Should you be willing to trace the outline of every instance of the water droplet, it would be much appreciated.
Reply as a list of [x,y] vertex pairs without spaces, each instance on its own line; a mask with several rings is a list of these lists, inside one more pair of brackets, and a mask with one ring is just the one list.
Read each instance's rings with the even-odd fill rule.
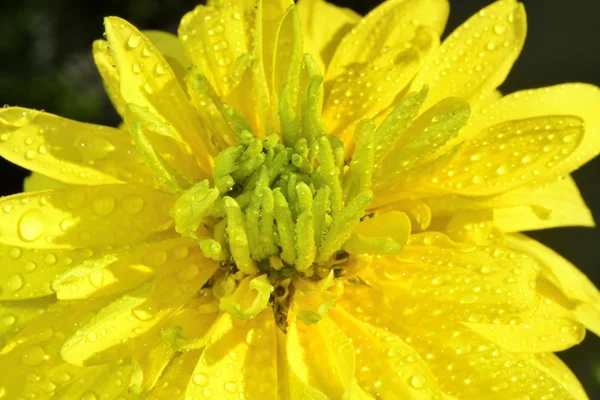
[[142,197],[135,195],[125,197],[127,198],[123,199],[122,206],[123,210],[129,214],[135,215],[140,213],[142,211],[144,204],[144,200]]
[[248,331],[248,332],[246,336],[246,343],[249,345],[258,345],[262,340],[264,336],[264,333],[261,329],[257,328],[253,328]]
[[33,262],[29,261],[24,264],[24,269],[28,272],[32,272],[36,269],[37,265]]
[[43,362],[45,354],[42,348],[38,346],[33,346],[28,348],[22,353],[21,360],[23,364],[30,366],[35,366],[40,364]]
[[182,260],[182,259],[186,258],[189,253],[188,247],[184,245],[183,245],[176,247],[173,251],[173,258],[176,260]]
[[49,253],[44,256],[44,260],[46,264],[51,265],[55,264],[57,260],[56,256],[52,253]]
[[29,242],[33,241],[37,239],[41,236],[44,226],[43,225],[43,216],[42,212],[38,209],[30,209],[24,213],[20,219],[18,224],[18,228],[21,239]]
[[95,393],[94,393],[90,391],[86,391],[86,392],[82,394],[81,400],[96,400],[98,399]]
[[202,395],[206,398],[212,398],[213,394],[212,390],[207,388],[202,391]]
[[177,274],[178,279],[183,282],[187,282],[191,280],[196,277],[199,273],[199,272],[198,268],[194,265],[190,264],[180,269]]
[[130,49],[134,49],[140,44],[141,40],[141,36],[137,34],[133,33],[134,34],[131,34],[127,41],[127,45]]
[[76,224],[74,220],[70,219],[64,219],[60,224],[60,228],[65,232],[67,232],[75,227]]
[[105,216],[110,215],[113,211],[115,207],[115,199],[112,195],[106,194],[102,194],[93,200],[92,205],[93,210],[100,216]]
[[9,291],[14,292],[18,291],[19,290],[23,287],[23,283],[24,283],[22,276],[16,273],[7,278],[6,284]]
[[488,41],[487,47],[486,45],[487,50],[491,51],[495,50],[497,46],[495,42],[494,41],[490,41],[489,43]]
[[12,315],[4,315],[1,319],[2,323],[6,326],[9,326],[15,323],[16,321],[16,317]]
[[166,67],[160,63],[156,65],[155,70],[156,74],[159,75],[163,75],[166,71]]
[[100,269],[90,273],[89,278],[90,283],[95,287],[98,288],[102,287],[102,286],[104,282],[104,274],[105,274],[104,270]]
[[149,83],[145,83],[143,86],[144,91],[148,94],[152,94],[153,93],[153,89],[151,85]]
[[9,257],[13,259],[14,260],[19,259],[22,253],[22,252],[20,248],[16,247],[12,247],[9,251],[8,253]]
[[85,194],[81,192],[77,191],[73,191],[67,194],[66,202],[66,205],[71,209],[76,209],[81,207],[85,201]]
[[139,74],[141,72],[141,68],[140,68],[139,64],[135,63],[132,66],[132,70],[134,74]]
[[0,398],[4,398],[5,397],[7,392],[5,388],[1,386],[0,387]]
[[83,157],[89,160],[96,160],[104,158],[107,154],[114,150],[115,148],[111,142],[104,138],[100,136],[91,134],[86,134],[78,137],[75,143],[76,147]]
[[225,390],[231,393],[236,393],[238,390],[238,386],[236,382],[230,381],[231,382],[226,382],[224,385]]
[[494,26],[494,32],[498,35],[503,35],[506,31],[507,28],[506,25],[500,24],[498,24]]
[[208,383],[209,378],[208,377],[206,374],[202,373],[196,373],[193,377],[193,381],[196,385],[201,386],[206,386]]
[[427,381],[427,379],[423,376],[418,374],[413,376],[412,376],[409,381],[410,385],[414,388],[418,390],[423,388]]
[[142,321],[146,321],[151,320],[154,316],[154,314],[151,307],[141,308],[142,306],[140,308],[136,308],[132,310],[133,315],[137,318]]
[[37,155],[37,153],[36,152],[32,150],[27,150],[25,154],[25,158],[29,160],[33,160]]

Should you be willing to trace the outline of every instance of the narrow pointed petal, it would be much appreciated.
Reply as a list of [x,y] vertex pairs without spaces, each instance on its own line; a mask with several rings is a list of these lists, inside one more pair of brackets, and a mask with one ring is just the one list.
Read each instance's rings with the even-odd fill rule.
[[[439,387],[448,398],[469,399],[484,399],[503,400],[509,398],[541,398],[545,396],[571,400],[586,399],[585,394],[575,388],[579,386],[572,378],[572,374],[562,365],[558,368],[541,365],[540,359],[546,354],[512,353],[507,351],[458,323],[430,316],[416,324],[397,318],[398,308],[393,308],[381,294],[363,284],[347,286],[339,305],[359,319],[395,334],[410,344],[426,363],[433,374]],[[559,376],[558,371],[564,372],[565,376]]]
[[0,155],[10,161],[31,170],[65,183],[83,185],[96,185],[123,182],[141,183],[151,187],[155,186],[150,170],[143,163],[132,146],[128,137],[120,130],[113,128],[73,121],[43,112],[16,107],[0,108]]
[[271,309],[267,309],[246,324],[239,326],[235,323],[230,330],[218,339],[208,344],[205,348],[188,383],[186,395],[195,398],[207,397],[207,393],[215,398],[226,400],[238,400],[242,395],[247,400],[273,399],[277,398],[277,351],[276,328]]
[[451,320],[478,322],[507,322],[527,312],[534,312],[539,302],[535,290],[535,282],[539,269],[532,258],[497,246],[478,246],[454,243],[441,233],[429,232],[412,236],[402,252],[398,255],[376,258],[368,269],[360,273],[360,277],[373,287],[385,293],[393,303],[404,309],[403,314],[398,315],[398,319],[416,322],[430,315]]
[[547,293],[554,300],[566,308],[582,323],[595,334],[600,335],[600,292],[588,278],[572,264],[552,250],[538,242],[520,234],[513,234],[506,237],[508,246],[533,257],[543,266],[542,275],[554,286],[554,290]]
[[126,361],[122,360],[113,364],[97,367],[93,367],[91,372],[76,381],[59,394],[59,399],[71,400],[92,399],[97,398],[101,399],[120,400],[135,400],[139,397],[130,392],[130,382],[134,376],[134,368]]
[[104,298],[74,302],[59,302],[49,307],[49,309],[24,329],[8,343],[0,353],[0,368],[3,372],[0,376],[0,384],[7,399],[30,398],[46,398],[51,397],[67,385],[88,373],[85,369],[66,364],[58,355],[59,350],[63,343],[65,338],[74,333],[81,323],[85,323],[100,308],[109,302],[111,298]]
[[[126,294],[103,309],[74,335],[67,339],[61,349],[60,356],[68,363],[79,366],[95,365],[117,360],[132,352],[134,348],[134,340],[146,333],[152,332],[163,324],[165,320],[175,313],[180,306],[191,298],[213,274],[217,267],[213,261],[203,258],[197,249],[191,259],[170,263],[158,273],[154,282],[149,282]],[[103,340],[89,340],[90,336],[98,339],[101,335]]]
[[343,8],[323,0],[299,0],[297,4],[303,29],[304,51],[310,54],[318,64],[322,74],[325,74],[335,50],[344,36],[360,21],[361,16],[354,11],[348,8]]
[[373,60],[386,48],[397,48],[412,40],[419,25],[431,28],[440,36],[445,25],[449,10],[448,2],[444,0],[391,0],[383,3],[372,11],[344,37],[335,52],[327,72],[326,81],[335,79],[344,73],[345,69],[352,64],[361,64]]
[[0,243],[13,246],[46,249],[68,249],[116,244],[130,244],[139,243],[152,234],[163,231],[171,226],[171,219],[168,214],[168,209],[172,204],[172,198],[159,192],[129,185],[100,185],[98,186],[83,186],[44,192],[18,194],[2,198],[0,205],[4,212],[0,226]]
[[176,357],[167,367],[164,373],[161,377],[158,383],[148,395],[148,400],[183,400],[185,396],[185,390],[196,366],[201,354],[201,349],[196,351],[180,352]]
[[120,78],[121,94],[127,103],[133,103],[143,107],[148,107],[151,112],[160,116],[171,125],[179,136],[189,144],[191,151],[196,157],[201,167],[206,174],[210,172],[212,156],[216,153],[213,146],[202,133],[202,128],[185,93],[168,63],[148,38],[126,21],[116,17],[107,17],[105,21],[105,28],[110,49]]
[[307,325],[300,321],[293,320],[289,322],[287,334],[287,343],[288,361],[291,371],[302,384],[322,393],[329,398],[343,398],[349,395],[354,377],[355,363],[354,349],[350,341],[336,325],[330,317],[327,316],[315,324]]
[[526,34],[526,19],[523,5],[513,0],[502,0],[493,3],[472,17],[449,36],[413,81],[413,90],[417,90],[425,84],[430,85],[431,92],[424,106],[430,106],[447,97],[458,97],[463,98],[474,104],[486,97],[503,82],[522,49]]
[[95,63],[104,85],[105,90],[115,109],[119,115],[123,115],[124,109],[126,103],[121,94],[120,87],[120,79],[110,52],[108,44],[106,40],[95,40],[93,44],[92,52]]
[[3,302],[0,306],[0,351],[18,334],[25,328],[43,314],[56,300],[49,297],[48,298],[36,300],[31,300],[27,302]]
[[187,258],[190,253],[196,248],[196,244],[182,238],[148,243],[119,252],[114,250],[115,255],[105,254],[100,257],[88,258],[86,262],[73,265],[68,271],[55,277],[52,285],[52,289],[60,300],[80,299],[122,293],[133,289],[155,275],[159,269],[164,268],[164,264],[176,263]]
[[435,398],[441,393],[435,383],[435,379],[424,362],[411,346],[396,336],[359,320],[354,317],[342,308],[335,308],[331,313],[332,318],[346,335],[351,339],[356,352],[356,363],[357,367],[355,375],[358,383],[365,392],[377,398],[390,399],[395,396],[414,400]]
[[[540,117],[557,116],[553,119],[563,116],[565,120],[576,118],[582,121],[583,135],[581,141],[570,155],[567,160],[562,163],[562,168],[569,173],[584,164],[600,153],[600,118],[597,111],[600,106],[600,89],[593,85],[577,83],[568,83],[559,85],[537,89],[516,92],[503,97],[480,112],[476,113],[464,130],[465,137],[469,138],[491,126],[510,121],[539,118],[538,121],[543,121]],[[573,141],[576,137],[568,137],[566,141]],[[541,153],[545,149],[537,148],[537,154]],[[552,124],[549,129],[555,129],[556,125]],[[554,145],[562,146],[561,142]],[[544,168],[540,171],[544,174]],[[546,124],[541,124],[544,128]]]

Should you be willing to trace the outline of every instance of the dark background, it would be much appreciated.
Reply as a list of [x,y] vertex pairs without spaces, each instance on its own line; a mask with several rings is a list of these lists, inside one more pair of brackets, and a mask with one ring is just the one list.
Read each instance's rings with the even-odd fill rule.
[[[16,105],[44,110],[77,120],[115,126],[119,121],[106,96],[92,59],[90,50],[92,41],[103,36],[102,17],[115,14],[127,19],[141,29],[160,29],[175,32],[181,15],[193,8],[197,1],[183,0],[110,0],[85,2],[77,0],[0,0],[0,104]],[[552,85],[563,82],[580,81],[600,85],[600,25],[597,18],[600,13],[600,0],[525,0],[529,25],[528,37],[522,54],[501,90],[506,93],[521,89]],[[600,286],[600,229],[565,228],[533,233],[534,237],[549,245],[580,267],[596,284]],[[582,381],[591,399],[600,399],[600,339],[590,333],[582,344],[559,354]],[[574,172],[574,177],[597,220],[600,220],[600,157]],[[28,173],[0,158],[0,195],[7,195],[21,191],[22,178]],[[491,0],[451,0],[452,8],[447,32],[451,31],[479,9],[491,3]],[[364,15],[382,0],[333,0],[336,4],[350,7]]]

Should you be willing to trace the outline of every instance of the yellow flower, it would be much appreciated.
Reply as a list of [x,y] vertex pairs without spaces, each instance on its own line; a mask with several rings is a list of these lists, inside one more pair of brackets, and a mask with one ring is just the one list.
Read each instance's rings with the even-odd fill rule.
[[0,398],[13,399],[531,399],[586,399],[585,393],[572,373],[552,354],[581,342],[587,328],[600,335],[600,292],[576,268],[549,249],[517,232],[569,225],[593,226],[593,220],[569,174],[600,152],[600,89],[584,84],[570,84],[503,95],[497,91],[523,46],[526,28],[523,5],[513,0],[499,0],[477,14],[439,44],[448,12],[447,0],[388,0],[364,18],[320,0],[234,0],[210,0],[183,17],[177,37],[163,32],[143,32],[116,16],[105,19],[106,39],[94,42],[94,57],[111,99],[124,121],[122,129],[84,124],[34,110],[6,108],[0,110],[0,155],[35,172],[25,183],[26,192],[0,199],[0,250]]

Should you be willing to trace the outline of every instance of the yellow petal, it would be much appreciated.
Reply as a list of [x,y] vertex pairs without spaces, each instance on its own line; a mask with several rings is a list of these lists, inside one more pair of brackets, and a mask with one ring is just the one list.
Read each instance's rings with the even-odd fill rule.
[[277,399],[277,351],[276,328],[271,309],[266,309],[255,318],[250,320],[245,325],[234,325],[224,336],[206,346],[188,384],[186,395],[192,398],[212,397],[225,400],[239,399],[242,393],[247,400],[262,399]]
[[178,35],[189,57],[195,66],[199,68],[202,74],[206,76],[221,97],[226,96],[232,89],[231,75],[233,74],[238,58],[243,54],[247,52],[250,44],[251,36],[250,27],[253,21],[253,15],[249,16],[241,3],[237,2],[214,2],[208,6],[200,5],[188,13],[182,18],[178,31]]
[[472,17],[449,36],[414,80],[412,88],[417,91],[425,84],[430,85],[431,92],[424,106],[429,107],[445,97],[458,97],[463,98],[474,104],[486,97],[504,81],[521,50],[526,36],[526,19],[523,5],[513,0],[502,0],[493,3]]
[[25,302],[3,302],[0,306],[0,351],[9,343],[12,338],[46,311],[46,309],[54,303],[55,299],[49,297],[44,299],[32,300]]
[[130,392],[130,382],[133,377],[134,369],[127,361],[121,361],[104,366],[84,369],[89,373],[67,386],[64,390],[59,393],[57,398],[67,400],[96,399],[113,399],[134,400],[139,398]]
[[120,79],[110,52],[107,41],[103,40],[97,40],[93,42],[92,52],[95,64],[101,77],[108,96],[119,115],[123,115],[124,107],[126,103],[121,94],[120,87]]
[[535,354],[531,363],[536,366],[539,370],[543,371],[552,377],[552,378],[561,383],[573,400],[589,400],[581,384],[573,373],[560,359],[560,358],[553,354]]
[[364,285],[348,285],[340,302],[340,306],[360,320],[397,335],[411,345],[427,364],[441,390],[450,398],[467,399],[486,399],[501,400],[513,398],[541,398],[552,395],[556,398],[572,400],[583,398],[572,395],[572,375],[568,376],[568,383],[555,372],[548,371],[548,367],[540,365],[538,354],[509,352],[458,323],[430,315],[415,325],[396,317],[403,308],[394,307],[374,290]]
[[83,185],[109,184],[126,181],[155,186],[150,171],[139,157],[130,142],[129,138],[118,129],[77,122],[43,112],[14,107],[0,109],[0,155],[10,161],[26,168],[62,182]]
[[29,176],[25,177],[23,184],[23,192],[33,192],[46,190],[53,189],[58,189],[67,187],[67,185],[63,183],[36,172],[32,172]]
[[584,137],[584,121],[575,116],[548,116],[504,122],[494,125],[482,131],[472,139],[467,140],[444,167],[435,172],[430,181],[430,185],[442,191],[460,194],[466,196],[485,196],[496,195],[526,185],[530,185],[564,176],[573,170],[573,161]]
[[68,363],[79,366],[93,365],[122,358],[133,351],[135,339],[158,328],[169,317],[175,313],[180,306],[191,298],[213,274],[218,265],[212,261],[203,258],[198,249],[193,256],[194,261],[173,262],[158,272],[154,282],[149,282],[123,296],[100,311],[74,335],[67,339],[60,350],[60,356]]
[[326,80],[329,81],[340,76],[349,65],[366,63],[374,59],[387,49],[395,49],[412,40],[419,26],[430,27],[440,36],[445,25],[449,10],[449,6],[447,0],[391,0],[383,3],[372,11],[344,37],[334,53],[333,58],[327,72]]
[[180,352],[167,367],[164,373],[160,378],[158,383],[148,395],[147,400],[183,400],[186,387],[190,378],[193,374],[194,369],[201,355],[201,351],[197,350],[196,351]]
[[93,249],[89,248],[72,250],[40,249],[33,249],[9,246],[0,243],[0,257],[3,261],[0,271],[0,300],[15,300],[33,298],[52,295],[53,291],[51,284],[56,276],[77,266],[110,257],[122,250],[118,248],[106,249],[98,247]]
[[137,394],[143,392],[147,392],[153,388],[156,384],[175,354],[175,350],[164,341],[160,332],[153,332],[152,334],[146,335],[141,338],[136,343],[130,363],[132,365],[134,374],[129,391]]
[[[506,237],[508,246],[533,257],[543,266],[542,275],[556,287],[555,297],[550,298],[569,309],[577,319],[593,332],[600,336],[600,292],[588,278],[572,264],[558,254],[542,244],[523,235],[513,234]],[[565,304],[564,296],[569,304]]]
[[493,212],[494,225],[505,232],[515,232],[569,226],[577,226],[594,227],[595,223],[592,214],[581,195],[574,180],[568,176],[538,188],[525,188],[513,190],[498,197],[497,203],[509,202],[515,205],[506,207],[498,206],[494,207]]
[[106,34],[112,55],[120,78],[121,94],[127,103],[133,103],[143,107],[147,107],[152,113],[160,116],[172,126],[177,134],[190,145],[191,151],[196,157],[203,171],[209,174],[211,169],[212,157],[215,153],[213,146],[202,133],[202,128],[185,93],[168,63],[148,38],[126,21],[116,17],[107,17],[105,21]]
[[431,399],[440,394],[433,376],[424,362],[411,346],[396,336],[359,320],[341,308],[335,308],[331,313],[332,318],[352,342],[356,352],[356,379],[362,389],[376,398],[389,399],[398,398],[415,399]]
[[74,333],[80,323],[84,323],[100,308],[110,301],[110,298],[72,302],[59,302],[53,305],[44,313],[24,329],[6,345],[0,354],[0,385],[5,391],[6,399],[31,398],[47,398],[88,373],[87,370],[64,363],[59,356],[58,352],[65,338]]
[[350,239],[344,244],[343,248],[350,253],[355,253],[359,252],[371,254],[395,254],[401,251],[404,245],[407,241],[411,232],[411,223],[409,218],[405,213],[394,211],[386,213],[378,214],[371,218],[363,220],[357,224]]
[[315,324],[307,325],[288,316],[287,344],[288,362],[292,373],[302,386],[308,386],[313,391],[321,392],[328,398],[341,399],[350,394],[355,370],[355,361],[354,348],[348,339],[328,315]]
[[142,33],[155,45],[164,58],[168,63],[173,71],[179,82],[181,87],[185,87],[184,80],[185,71],[192,65],[191,61],[178,37],[168,32],[156,30],[144,30]]
[[360,119],[376,117],[383,110],[390,106],[398,94],[403,90],[413,77],[420,63],[420,54],[414,48],[402,49],[381,55],[368,64],[353,64],[346,67],[344,72],[333,81],[324,108],[322,117],[330,132],[338,136],[344,142],[347,154],[352,149],[354,125]]
[[324,74],[336,48],[342,39],[362,17],[349,8],[343,8],[323,0],[299,0],[297,5],[303,30],[304,51],[310,54],[319,65],[321,73]]
[[403,314],[398,314],[399,320],[416,321],[431,314],[451,320],[478,322],[500,322],[518,318],[521,313],[534,311],[539,302],[535,290],[535,281],[539,271],[531,258],[498,246],[478,246],[454,243],[441,233],[429,232],[424,234],[413,235],[400,254],[395,256],[384,256],[375,258],[369,268],[359,274],[361,278],[374,288],[380,290],[396,304],[404,309]]
[[[85,263],[73,264],[69,270],[62,274],[57,276],[52,285],[52,289],[60,300],[80,299],[124,292],[133,289],[155,275],[156,271],[172,263],[179,263],[183,260],[191,261],[188,257],[196,247],[194,243],[182,238],[169,240],[147,243],[131,249],[127,248],[120,252],[116,248],[113,254],[101,254],[94,257],[88,257]],[[76,250],[71,253],[78,253]]]
[[538,353],[555,352],[565,350],[580,343],[584,339],[585,333],[585,327],[574,320],[571,314],[549,299],[544,299],[532,315],[524,318],[519,323],[499,324],[485,324],[464,322],[465,326],[494,343],[511,352]]
[[470,137],[490,126],[512,120],[528,119],[547,116],[564,116],[569,119],[578,118],[583,121],[584,134],[581,142],[567,160],[563,162],[563,169],[570,172],[589,161],[600,152],[600,119],[597,111],[600,106],[600,89],[593,85],[573,83],[543,88],[516,92],[506,96],[475,115],[463,131],[464,137]]
[[0,201],[0,206],[4,211],[0,227],[0,243],[27,248],[67,249],[114,244],[130,244],[139,243],[151,234],[163,231],[172,224],[167,210],[172,204],[172,198],[157,191],[129,185],[100,185],[98,186],[84,186],[51,191],[19,194],[5,197]]

